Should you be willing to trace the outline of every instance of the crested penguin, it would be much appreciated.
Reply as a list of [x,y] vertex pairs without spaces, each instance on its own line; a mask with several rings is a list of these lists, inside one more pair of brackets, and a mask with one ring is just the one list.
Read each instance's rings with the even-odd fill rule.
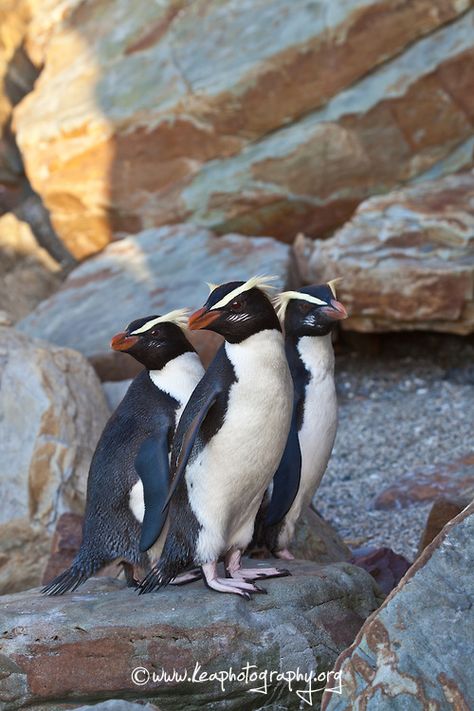
[[[245,282],[236,281],[216,286],[210,285],[211,292],[204,306],[189,318],[191,330],[207,329],[223,335],[225,341],[189,400],[179,423],[172,446],[171,471],[174,476],[167,502],[170,523],[161,558],[140,584],[140,594],[162,587],[191,566],[200,565],[207,587],[223,593],[235,593],[248,599],[251,592],[264,592],[251,581],[259,578],[289,575],[288,571],[275,568],[241,569],[241,554],[252,538],[255,517],[264,494],[281,459],[291,422],[293,387],[285,352],[281,326],[268,295],[270,277],[254,277]],[[224,558],[226,577],[218,577],[217,562]]]
[[[169,489],[169,450],[176,425],[190,395],[205,372],[200,359],[184,333],[187,322],[186,310],[177,310],[162,316],[153,315],[133,321],[125,330],[112,338],[111,348],[127,353],[146,366],[132,382],[123,399],[108,421],[97,445],[89,470],[82,544],[71,566],[43,588],[42,592],[49,595],[59,595],[75,589],[106,564],[121,558],[128,586],[136,587],[133,571],[134,565],[150,570],[149,556],[146,552],[158,537],[165,522],[161,510]],[[158,508],[144,505],[144,489],[152,492]]]
[[[338,279],[324,284],[306,287],[296,291],[282,292],[276,299],[278,314],[285,330],[285,348],[294,386],[294,406],[290,433],[282,462],[274,477],[270,498],[266,496],[257,516],[253,545],[264,545],[278,558],[289,560],[295,558],[287,548],[293,538],[296,523],[313,498],[325,471],[332,451],[337,429],[337,402],[334,378],[334,353],[330,334],[337,322],[347,317],[346,308],[337,300],[335,286]],[[283,517],[274,512],[285,510],[288,499],[288,488],[292,491],[292,504]]]

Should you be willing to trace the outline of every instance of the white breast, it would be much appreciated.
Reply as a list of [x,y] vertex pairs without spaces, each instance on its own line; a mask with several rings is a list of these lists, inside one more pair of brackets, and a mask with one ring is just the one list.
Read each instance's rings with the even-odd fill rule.
[[[198,383],[204,375],[204,369],[198,355],[193,352],[187,352],[170,361],[160,370],[154,370],[149,373],[151,380],[161,391],[165,392],[178,401],[179,405],[176,412],[176,425],[189,398]],[[141,523],[144,516],[144,496],[142,483],[140,479],[132,488],[129,495],[129,506],[136,519]]]
[[200,562],[213,561],[232,546],[243,547],[248,544],[252,535],[254,519],[265,490],[271,480],[280,460],[286,441],[291,418],[293,387],[285,355],[282,334],[275,330],[268,330],[255,334],[239,344],[225,344],[226,353],[233,366],[237,380],[230,388],[227,411],[222,427],[205,448],[189,466],[186,475],[190,504],[203,527],[198,542],[197,551]]
[[311,501],[325,471],[331,454],[337,429],[337,402],[334,378],[334,353],[330,334],[323,337],[304,337],[299,340],[298,349],[302,360],[310,374],[310,379],[306,387],[303,423],[299,435],[302,458],[301,481],[299,491],[285,520],[285,524],[279,538],[279,546],[286,547],[293,537],[295,524],[302,513]]
[[180,403],[179,407],[177,411],[176,423],[178,422],[184,408],[188,401],[190,396],[198,383],[202,378],[205,372],[198,355],[194,352],[187,352],[170,361],[160,370],[156,370],[150,371],[150,377],[153,383],[161,390],[167,393]]

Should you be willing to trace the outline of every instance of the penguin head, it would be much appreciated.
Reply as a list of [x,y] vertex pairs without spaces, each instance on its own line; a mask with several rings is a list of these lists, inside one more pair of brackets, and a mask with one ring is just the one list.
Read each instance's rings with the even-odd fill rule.
[[162,316],[152,315],[132,321],[123,332],[117,334],[111,339],[111,349],[128,353],[141,363],[149,370],[158,370],[171,360],[186,352],[193,352],[194,349],[185,336],[184,329],[187,323],[187,310],[183,309],[170,312]]
[[324,336],[330,333],[338,321],[345,319],[348,315],[346,309],[336,298],[335,282],[339,280],[334,280],[325,284],[308,286],[296,291],[289,291],[281,293],[276,299],[278,314],[283,325],[287,336],[294,336],[298,338],[304,336]]
[[211,292],[203,307],[189,317],[189,328],[193,330],[204,329],[213,331],[221,335],[231,343],[238,343],[258,332],[268,329],[282,330],[268,294],[269,290],[273,288],[269,284],[275,277],[252,277],[247,282],[239,281],[234,281],[217,286],[209,285]]

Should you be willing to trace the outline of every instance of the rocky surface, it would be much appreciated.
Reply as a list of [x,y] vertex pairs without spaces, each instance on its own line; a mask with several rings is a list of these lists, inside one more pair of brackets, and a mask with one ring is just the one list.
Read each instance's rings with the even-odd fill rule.
[[350,711],[355,708],[363,708],[370,711],[403,709],[407,711],[422,711],[431,707],[443,711],[453,709],[468,709],[474,696],[474,678],[472,674],[472,652],[474,641],[474,503],[444,529],[417,561],[378,611],[364,624],[353,645],[340,656],[335,665],[335,672],[341,672],[341,694],[330,693],[324,694],[322,711]]
[[[71,272],[61,289],[18,325],[19,329],[57,344],[74,348],[86,355],[96,367],[103,380],[122,380],[135,374],[139,366],[131,357],[110,350],[109,344],[112,336],[136,318],[184,307],[199,308],[207,298],[208,290],[205,281],[220,283],[261,273],[276,275],[275,287],[283,287],[290,278],[290,259],[288,247],[270,238],[249,238],[231,234],[218,238],[207,230],[188,225],[178,225],[159,229],[146,230],[139,235],[115,243]],[[206,364],[211,359],[220,340],[219,335],[199,332],[189,335]]]
[[44,598],[35,590],[0,598],[0,632],[2,636],[2,699],[9,711],[27,706],[32,709],[75,707],[109,698],[125,697],[131,701],[146,700],[164,709],[224,709],[260,708],[263,700],[278,704],[283,708],[296,709],[301,704],[295,689],[305,689],[304,680],[294,684],[290,693],[285,682],[269,684],[267,695],[248,693],[248,689],[263,686],[265,682],[224,681],[223,689],[217,679],[198,682],[157,681],[139,685],[132,682],[132,671],[138,667],[137,681],[146,681],[146,671],[160,675],[162,669],[172,676],[173,670],[191,677],[198,663],[201,673],[227,672],[231,666],[236,675],[247,665],[257,665],[249,671],[305,672],[329,670],[338,654],[353,640],[362,623],[380,602],[371,577],[363,570],[345,563],[322,566],[307,562],[297,561],[288,564],[293,576],[265,581],[268,595],[257,595],[250,601],[209,591],[201,582],[140,597],[120,582],[106,579],[89,581],[80,591],[57,598]]
[[[353,549],[361,546],[388,547],[412,561],[416,555],[433,499],[406,501],[405,508],[374,509],[373,502],[378,496],[401,480],[407,486],[406,476],[410,474],[409,487],[416,489],[413,472],[424,472],[430,482],[435,483],[434,472],[445,471],[445,480],[452,495],[458,483],[462,494],[462,481],[468,472],[467,462],[472,451],[472,423],[474,419],[474,375],[471,370],[474,359],[474,344],[471,340],[452,336],[412,334],[380,336],[376,353],[342,352],[336,358],[336,371],[339,402],[339,429],[329,466],[314,500],[316,507]],[[441,495],[441,489],[435,486],[430,492]],[[445,469],[448,462],[452,464],[451,473]]]
[[113,700],[106,701],[96,704],[83,706],[76,708],[76,711],[85,711],[88,709],[96,709],[96,711],[160,711],[157,706],[150,704],[139,704],[121,699],[115,699]]
[[38,303],[52,294],[59,286],[62,280],[60,266],[50,255],[46,250],[39,246],[28,224],[17,219],[15,215],[8,213],[0,218],[0,308],[8,313],[14,321],[18,320],[27,315],[36,307]]
[[29,179],[50,210],[54,226],[75,257],[82,258],[103,248],[116,235],[186,220],[220,231],[273,235],[289,242],[300,228],[315,237],[343,223],[362,199],[431,171],[441,174],[472,165],[472,127],[473,13],[469,0],[419,0],[415,3],[359,0],[349,3],[305,1],[289,6],[286,0],[197,0],[191,3],[180,0],[138,4],[131,14],[128,0],[107,0],[84,3],[74,0],[35,0],[26,45],[31,60],[44,68],[32,92],[15,108],[14,125]]
[[474,452],[451,462],[442,462],[417,469],[404,475],[393,485],[383,490],[374,500],[373,505],[375,509],[385,510],[395,508],[405,508],[411,504],[421,502],[431,502],[443,495],[464,496],[468,499],[474,499]]
[[448,523],[464,510],[468,504],[472,501],[473,497],[469,500],[463,499],[460,497],[453,498],[441,497],[434,502],[429,513],[423,533],[420,541],[419,554],[432,542],[445,526]]
[[308,508],[299,522],[296,529],[295,538],[290,547],[292,553],[296,558],[315,561],[319,563],[325,563],[342,561],[346,561],[350,559],[351,555],[350,549],[346,546],[334,528],[317,513],[312,508]]
[[359,331],[397,331],[414,329],[468,334],[474,331],[474,171],[434,180],[368,200],[360,205],[353,218],[330,239],[309,244],[299,239],[296,249],[305,280],[314,284],[343,275],[343,280],[338,287],[338,294],[348,309],[350,318],[343,322],[344,329]]
[[52,347],[42,341],[35,340],[10,328],[0,328],[0,452],[0,496],[2,503],[0,518],[0,592],[7,592],[24,589],[39,583],[49,552],[51,538],[57,518],[65,511],[81,511],[84,505],[87,472],[95,446],[109,413],[99,382],[92,368],[81,354],[67,349]]
[[23,168],[21,158],[17,148],[11,128],[12,110],[14,105],[31,89],[37,73],[23,49],[22,44],[30,16],[28,0],[2,0],[0,7],[0,24],[1,28],[0,39],[0,214],[12,208],[22,197]]

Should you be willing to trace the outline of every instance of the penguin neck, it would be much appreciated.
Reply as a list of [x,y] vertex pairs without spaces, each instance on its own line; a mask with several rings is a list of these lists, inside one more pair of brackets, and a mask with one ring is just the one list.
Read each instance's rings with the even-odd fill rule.
[[333,378],[334,370],[334,351],[332,343],[331,332],[324,336],[304,336],[294,339],[293,347],[296,351],[306,371],[319,380],[329,375]]
[[234,366],[245,364],[250,365],[251,362],[256,363],[261,361],[267,364],[281,357],[285,359],[284,350],[284,343],[282,334],[280,330],[269,328],[257,332],[238,342],[230,342],[226,340],[224,348],[228,358]]
[[204,369],[198,355],[193,349],[180,354],[176,357],[168,361],[164,366],[159,369],[149,369],[149,377],[155,386],[182,404],[186,402],[199,381],[204,376]]

